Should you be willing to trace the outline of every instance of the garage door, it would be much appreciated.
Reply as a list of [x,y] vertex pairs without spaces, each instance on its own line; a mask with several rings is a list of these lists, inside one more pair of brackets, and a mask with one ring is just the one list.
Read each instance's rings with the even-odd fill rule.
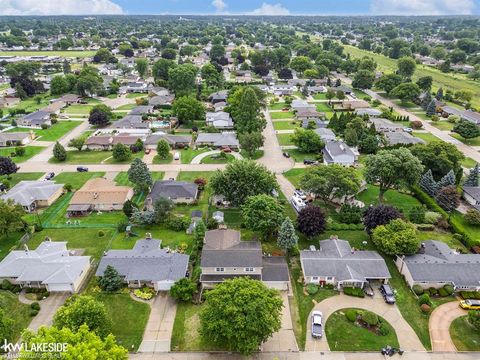
[[173,286],[174,282],[168,281],[159,281],[161,282],[156,282],[154,287],[156,291],[168,291]]
[[266,286],[273,289],[282,290],[288,290],[288,283],[286,282],[264,282]]
[[70,284],[52,284],[48,286],[48,291],[53,292],[72,292],[72,288]]

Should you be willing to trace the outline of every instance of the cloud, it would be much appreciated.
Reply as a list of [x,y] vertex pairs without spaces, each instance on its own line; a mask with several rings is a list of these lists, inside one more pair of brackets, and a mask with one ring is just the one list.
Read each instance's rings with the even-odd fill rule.
[[224,0],[213,0],[211,4],[214,6],[217,12],[221,12],[225,10],[228,6]]
[[262,6],[256,9],[249,13],[247,14],[252,15],[275,15],[273,16],[289,15],[290,11],[281,4],[279,3],[274,4],[262,3]]
[[122,14],[124,9],[111,0],[0,0],[0,15],[79,15],[102,14]]
[[465,15],[472,14],[475,7],[475,0],[372,0],[371,5],[371,10],[374,14],[403,15]]

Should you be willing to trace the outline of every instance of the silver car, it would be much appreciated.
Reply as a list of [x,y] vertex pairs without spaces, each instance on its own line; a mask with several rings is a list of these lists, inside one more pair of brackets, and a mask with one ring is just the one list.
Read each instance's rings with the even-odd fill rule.
[[311,331],[313,339],[314,338],[321,338],[323,334],[323,327],[322,323],[323,319],[323,315],[322,312],[318,311],[313,311],[312,314],[312,326]]

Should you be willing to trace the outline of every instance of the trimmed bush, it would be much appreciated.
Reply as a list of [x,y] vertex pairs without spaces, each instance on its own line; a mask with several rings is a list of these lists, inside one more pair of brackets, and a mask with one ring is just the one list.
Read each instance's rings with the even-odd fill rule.
[[105,236],[105,232],[103,230],[99,230],[97,234],[99,238],[100,237],[104,237]]
[[427,304],[422,304],[420,307],[422,312],[426,314],[429,314],[431,311],[431,306]]
[[343,290],[345,295],[347,295],[357,297],[361,297],[361,298],[365,297],[365,295],[363,291],[364,290],[360,288],[348,287],[344,287]]
[[429,294],[425,293],[426,294],[422,294],[418,299],[419,304],[422,305],[426,304],[430,306],[431,306],[431,302]]
[[452,295],[454,292],[454,287],[452,285],[448,284],[443,287],[443,288],[447,293],[448,295]]
[[370,326],[375,326],[379,323],[379,319],[377,315],[375,313],[367,311],[366,311],[362,313],[361,318],[364,322],[365,322]]
[[418,296],[422,295],[424,292],[423,288],[419,285],[415,284],[416,285],[413,285],[412,289],[414,293]]
[[384,336],[388,335],[390,332],[389,328],[382,322],[379,327],[378,330],[379,335]]
[[31,309],[29,314],[30,314],[31,317],[33,317],[37,315],[39,311],[40,310],[32,309]]
[[443,288],[438,289],[438,293],[441,297],[445,297],[449,295],[447,291],[442,287]]
[[432,287],[431,286],[428,290],[431,296],[434,296],[438,294],[438,293],[437,289],[436,289]]
[[345,316],[349,322],[355,322],[357,318],[357,311],[354,309],[347,309],[345,312]]
[[317,285],[313,284],[309,284],[306,286],[306,290],[309,295],[313,295],[317,293],[319,289]]
[[37,302],[33,302],[32,304],[31,302],[31,306],[30,304],[31,309],[38,310],[40,310],[40,304]]

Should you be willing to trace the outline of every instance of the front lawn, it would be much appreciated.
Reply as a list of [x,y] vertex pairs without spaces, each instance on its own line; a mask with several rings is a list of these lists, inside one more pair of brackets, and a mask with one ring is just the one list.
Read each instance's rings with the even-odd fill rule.
[[275,130],[292,130],[297,128],[301,126],[301,123],[298,121],[274,121],[273,124]]
[[62,184],[70,184],[74,190],[81,188],[87,181],[93,178],[101,177],[106,174],[103,172],[63,172],[55,176],[53,180],[57,183]]
[[181,171],[178,175],[176,179],[177,181],[181,181],[192,182],[196,179],[199,178],[204,178],[209,181],[210,177],[214,174],[214,172],[196,171]]
[[201,160],[201,164],[224,164],[232,162],[236,159],[234,156],[230,154],[224,154],[226,155],[225,157],[220,154],[213,154],[206,157]]
[[326,100],[326,93],[319,93],[312,95],[313,99],[318,100]]
[[480,146],[480,136],[470,139],[465,139],[458,134],[454,133],[452,133],[451,136],[467,145],[472,146]]
[[[46,129],[37,129],[33,130],[36,135],[38,140],[43,141],[56,141],[61,138],[83,122],[79,121],[65,120],[61,120],[57,122],[57,123]],[[25,128],[14,128],[7,131],[10,132],[28,132],[32,129]]]
[[441,130],[446,131],[451,131],[453,128],[455,124],[451,123],[447,121],[432,121],[431,124],[432,125]]
[[157,155],[154,156],[152,163],[155,164],[170,164],[173,160],[173,156],[170,152],[167,157],[168,158],[163,159],[161,158]]
[[45,173],[37,172],[32,172],[30,173],[15,173],[8,176],[7,178],[10,184],[10,187],[12,187],[21,181],[37,180]]
[[148,95],[144,93],[130,93],[126,95],[126,99],[127,98],[133,99],[141,97],[145,97]]
[[20,163],[25,162],[45,149],[45,147],[37,146],[26,146],[22,148],[26,149],[25,150],[25,153],[21,156],[9,156],[13,153],[15,153],[15,147],[12,147],[0,148],[0,156],[9,157],[11,157],[14,162],[16,163]]
[[257,160],[265,155],[263,150],[256,150],[252,157],[251,157],[243,150],[241,150],[240,153],[243,156],[241,157],[247,158],[253,160]]
[[116,294],[100,293],[92,293],[91,295],[105,305],[108,314],[112,321],[112,333],[115,337],[118,343],[123,346],[131,352],[137,350],[142,341],[145,329],[150,313],[150,304],[137,301],[131,298],[129,294],[123,293]]
[[468,321],[468,316],[463,316],[454,320],[451,325],[449,330],[452,341],[458,351],[480,351],[480,331],[471,325]]
[[293,112],[289,111],[282,111],[278,112],[270,112],[270,115],[271,119],[287,119],[292,118],[292,120],[295,116]]
[[288,107],[288,105],[283,102],[279,103],[281,102],[269,105],[268,104],[268,109],[271,110],[281,110]]
[[326,289],[320,289],[315,295],[305,295],[303,287],[302,276],[302,271],[299,262],[299,258],[290,258],[290,274],[292,278],[292,284],[294,297],[290,299],[290,309],[292,317],[292,323],[296,339],[300,350],[304,350],[305,346],[307,326],[311,326],[307,322],[309,315],[314,306],[314,301],[317,303],[327,298],[338,294],[338,291]]
[[[343,309],[333,313],[327,320],[325,324],[325,331],[330,350],[335,351],[378,351],[382,348],[388,345],[398,348],[399,344],[394,328],[383,318],[378,316],[383,328],[388,329],[388,334],[384,336],[375,333],[363,327],[351,322],[346,318],[345,313],[348,309]],[[354,309],[358,311],[366,312],[366,310]]]
[[423,132],[413,131],[412,135],[423,140],[427,143],[433,142],[436,141],[441,141],[439,138],[432,134],[427,132]]
[[291,135],[293,134],[278,134],[276,135],[280,145],[283,146],[285,146],[294,145],[293,140],[292,142]]
[[116,161],[112,155],[112,151],[90,151],[86,150],[82,151],[75,150],[67,151],[67,157],[66,161],[62,162],[58,161],[53,157],[49,159],[49,163],[55,163],[78,164],[100,164],[104,163],[109,164],[122,164],[129,163],[135,158],[141,158],[144,156],[144,152],[139,152],[132,155],[131,159],[124,161]]
[[75,104],[69,106],[63,110],[64,113],[71,116],[72,115],[80,114],[81,115],[88,115],[92,109],[93,109],[94,105],[87,105]]
[[181,150],[177,150],[180,152],[180,160],[182,164],[190,164],[193,158],[194,158],[201,153],[212,150],[209,148],[204,147],[202,148],[195,149],[191,148]]
[[474,168],[477,162],[474,160],[468,157],[467,157],[463,159],[461,163],[463,167],[465,167],[469,169]]
[[310,153],[304,153],[297,149],[289,149],[285,151],[293,158],[295,162],[297,162],[304,163],[302,162],[306,159],[316,160],[319,155],[320,154]]
[[[0,290],[0,308],[5,311],[5,315],[9,318],[13,320],[12,327],[12,333],[11,342],[15,343],[19,339],[21,334],[24,329],[28,327],[32,319],[30,315],[30,306],[26,304],[21,303],[18,299],[18,295],[14,294],[9,291]],[[3,339],[1,339],[3,346]]]
[[303,175],[306,171],[306,169],[302,168],[294,168],[289,170],[283,174],[296,188],[299,188],[299,184],[301,179]]
[[[395,207],[402,211],[403,213],[407,214],[410,209],[415,206],[419,206],[422,204],[414,197],[406,193],[401,192],[394,190],[388,190],[384,195],[384,203]],[[357,195],[357,199],[365,203],[366,207],[372,204],[374,205],[378,203],[379,188],[376,186],[368,184],[366,190]]]
[[[85,249],[84,255],[92,256],[94,259],[98,260],[106,249],[112,237],[116,233],[116,229],[98,229],[82,228],[75,231],[74,226],[70,228],[55,228],[45,229],[39,232],[34,233],[32,237],[28,242],[29,249],[36,249],[40,243],[44,241],[47,236],[53,241],[67,241],[67,249]],[[104,236],[99,236],[99,232],[103,232]]]

